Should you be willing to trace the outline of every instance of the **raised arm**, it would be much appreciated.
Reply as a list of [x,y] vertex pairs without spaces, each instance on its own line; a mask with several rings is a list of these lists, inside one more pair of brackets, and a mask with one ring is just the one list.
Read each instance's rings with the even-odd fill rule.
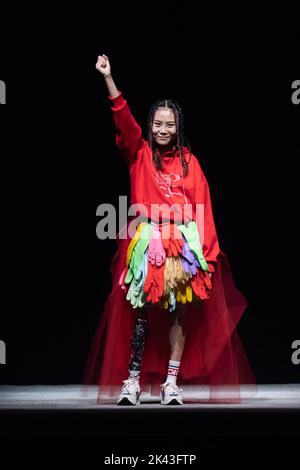
[[96,69],[102,74],[105,80],[109,94],[109,98],[112,103],[111,109],[113,113],[114,122],[116,127],[116,143],[121,152],[124,157],[130,164],[134,162],[136,158],[138,148],[142,142],[142,133],[139,125],[134,118],[127,103],[122,94],[117,88],[111,74],[111,68],[108,56],[104,55],[98,57],[96,65]]

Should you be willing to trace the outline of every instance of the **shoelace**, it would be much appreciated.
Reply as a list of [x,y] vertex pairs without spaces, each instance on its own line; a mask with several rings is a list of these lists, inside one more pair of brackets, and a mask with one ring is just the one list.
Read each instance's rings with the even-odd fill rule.
[[130,385],[134,385],[134,381],[133,381],[130,379],[125,379],[127,380],[123,380],[123,384],[124,384],[122,387],[122,389],[129,391],[128,389]]
[[167,385],[172,388],[172,389],[178,393],[184,392],[183,391],[183,389],[182,389],[176,385],[175,384],[167,383],[163,383],[165,384],[161,384],[162,389],[163,388],[166,388]]

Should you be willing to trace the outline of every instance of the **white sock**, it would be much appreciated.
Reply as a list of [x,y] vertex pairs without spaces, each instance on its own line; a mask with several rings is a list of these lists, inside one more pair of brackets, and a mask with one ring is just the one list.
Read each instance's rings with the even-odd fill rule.
[[180,365],[180,361],[169,360],[168,371],[168,373],[166,381],[166,383],[171,383],[176,385],[177,378],[179,370]]

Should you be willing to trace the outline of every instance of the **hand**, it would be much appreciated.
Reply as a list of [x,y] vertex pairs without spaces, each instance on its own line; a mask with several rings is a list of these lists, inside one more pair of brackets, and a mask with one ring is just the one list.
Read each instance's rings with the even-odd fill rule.
[[108,56],[107,56],[103,54],[102,56],[100,55],[99,54],[97,62],[95,66],[98,71],[105,76],[107,76],[111,74],[111,69],[109,61]]

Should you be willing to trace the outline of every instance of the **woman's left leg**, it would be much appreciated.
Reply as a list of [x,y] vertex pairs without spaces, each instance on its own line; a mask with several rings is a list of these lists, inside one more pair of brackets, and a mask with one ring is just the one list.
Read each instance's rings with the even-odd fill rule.
[[171,353],[168,368],[168,374],[166,380],[161,386],[161,405],[182,405],[183,403],[181,394],[182,390],[176,384],[176,383],[185,342],[185,314],[186,310],[185,305],[177,304],[175,312],[169,313],[169,338],[171,349]]
[[185,342],[185,321],[186,309],[185,305],[179,304],[176,309],[175,312],[169,313],[169,338],[171,349],[170,360],[169,360],[167,377],[165,381],[161,386],[161,404],[168,405],[182,405],[183,403],[181,394],[182,390],[178,387],[176,383],[180,365],[181,358],[183,353]]
[[185,325],[186,305],[182,304],[177,305],[176,310],[169,314],[169,339],[171,350],[170,360],[175,361],[180,361],[183,353],[185,342]]

